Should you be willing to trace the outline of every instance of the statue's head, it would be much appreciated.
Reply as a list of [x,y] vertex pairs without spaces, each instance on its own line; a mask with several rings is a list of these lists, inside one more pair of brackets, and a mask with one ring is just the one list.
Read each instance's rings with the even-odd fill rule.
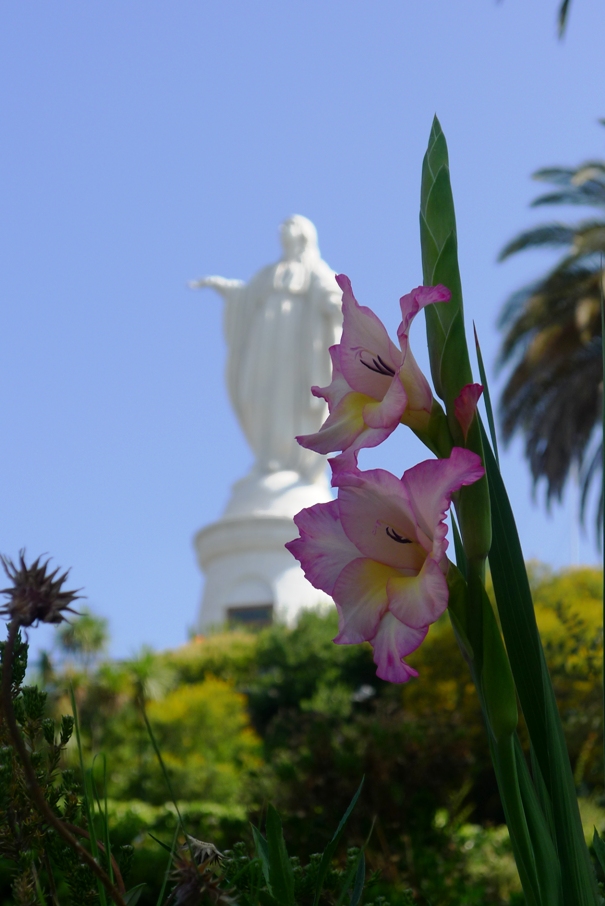
[[286,260],[291,259],[301,260],[310,258],[319,259],[319,252],[316,228],[310,220],[301,215],[293,215],[283,222],[280,227],[280,237]]

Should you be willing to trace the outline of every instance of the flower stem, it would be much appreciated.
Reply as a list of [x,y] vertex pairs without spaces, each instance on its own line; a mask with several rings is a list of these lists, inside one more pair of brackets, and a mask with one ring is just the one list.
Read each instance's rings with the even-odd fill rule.
[[50,808],[39,785],[26,747],[15,717],[11,692],[14,644],[20,627],[20,621],[13,619],[9,625],[9,633],[4,652],[2,667],[1,703],[5,721],[11,738],[21,762],[25,775],[27,792],[41,816],[65,841],[98,878],[114,901],[115,906],[126,906],[126,901],[103,869],[81,844],[77,840]]
[[601,394],[602,422],[601,456],[602,460],[601,505],[601,524],[599,528],[601,536],[601,543],[603,547],[603,599],[602,622],[603,648],[602,676],[603,694],[603,747],[604,769],[605,773],[605,503],[604,498],[605,476],[605,299],[604,292],[605,270],[602,253],[601,256],[600,293],[601,338],[602,354]]
[[[126,891],[122,875],[118,864],[113,854],[111,854],[111,862],[114,874],[116,878],[117,885],[120,893],[124,894]],[[64,826],[73,834],[84,838],[90,840],[90,835],[88,831],[76,825],[64,821]],[[107,849],[101,841],[97,840],[97,846],[102,852],[106,853]]]
[[493,751],[496,761],[500,793],[517,865],[525,896],[530,904],[541,904],[540,886],[529,828],[523,806],[514,754],[513,735],[509,736],[494,742]]

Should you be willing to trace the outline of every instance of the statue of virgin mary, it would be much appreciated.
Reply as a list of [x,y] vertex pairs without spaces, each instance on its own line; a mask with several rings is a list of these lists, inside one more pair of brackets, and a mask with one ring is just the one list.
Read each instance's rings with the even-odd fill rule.
[[327,386],[331,379],[330,346],[339,341],[342,325],[340,293],[333,272],[320,256],[315,226],[306,218],[295,214],[279,227],[283,256],[279,261],[262,269],[247,283],[215,276],[203,278],[190,284],[192,288],[211,287],[224,298],[224,330],[228,346],[227,381],[230,398],[238,419],[256,460],[254,470],[258,476],[282,470],[294,470],[304,480],[313,482],[324,472],[325,458],[298,445],[294,436],[316,432],[327,416],[326,402],[311,395],[311,385]]

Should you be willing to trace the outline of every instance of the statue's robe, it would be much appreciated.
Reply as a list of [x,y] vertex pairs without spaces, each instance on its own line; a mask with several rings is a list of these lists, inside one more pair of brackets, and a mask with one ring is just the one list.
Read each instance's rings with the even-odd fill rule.
[[325,458],[298,445],[294,436],[316,432],[327,416],[326,402],[311,395],[311,385],[327,386],[331,379],[330,346],[339,341],[342,325],[340,292],[331,269],[318,256],[311,261],[282,261],[262,269],[249,282],[233,289],[225,300],[225,332],[228,345],[227,383],[231,400],[247,439],[255,455],[257,468],[262,472],[293,469],[311,482],[323,471]]

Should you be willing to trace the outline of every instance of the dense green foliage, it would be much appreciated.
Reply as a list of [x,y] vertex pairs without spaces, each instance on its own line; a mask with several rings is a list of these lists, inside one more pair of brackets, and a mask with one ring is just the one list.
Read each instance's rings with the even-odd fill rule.
[[[457,648],[447,616],[432,628],[426,643],[410,658],[421,677],[401,687],[377,680],[369,646],[334,646],[336,618],[330,614],[306,613],[293,631],[277,625],[256,634],[232,631],[195,639],[178,650],[156,654],[145,652],[132,661],[80,665],[54,657],[43,659],[49,700],[57,715],[68,712],[67,679],[74,684],[88,764],[97,752],[106,752],[110,824],[116,846],[135,844],[135,858],[128,884],[145,881],[149,887],[140,904],[155,903],[168,859],[148,832],[170,845],[177,818],[140,714],[144,702],[189,834],[225,849],[240,841],[249,855],[254,852],[248,820],[263,826],[268,802],[280,811],[289,852],[307,866],[324,849],[364,774],[366,783],[346,830],[347,846],[365,846],[368,872],[381,872],[372,889],[372,898],[384,895],[393,906],[409,903],[409,887],[418,902],[462,906],[516,902],[518,883],[505,829],[479,708],[466,665]],[[590,568],[553,574],[538,565],[530,571],[537,612],[580,791],[591,798],[590,822],[603,820],[596,798],[601,793],[600,656],[601,573]],[[75,748],[67,754],[75,767]]]
[[[40,814],[28,792],[29,785],[21,762],[15,750],[5,721],[0,720],[0,857],[10,894],[10,902],[20,906],[37,906],[44,901],[44,890],[57,903],[61,900],[85,905],[98,903],[98,884],[91,871]],[[86,828],[87,811],[80,778],[77,772],[66,766],[64,757],[74,730],[74,717],[68,714],[55,721],[47,715],[47,694],[37,687],[24,684],[29,646],[17,635],[10,686],[17,723],[27,746],[40,790],[52,811],[77,837],[88,836],[86,829],[78,834],[76,828]],[[133,847],[129,844],[113,849],[114,868],[126,871],[132,861]],[[0,644],[0,676],[4,670],[6,642]],[[106,864],[105,851],[101,846],[101,862]]]

